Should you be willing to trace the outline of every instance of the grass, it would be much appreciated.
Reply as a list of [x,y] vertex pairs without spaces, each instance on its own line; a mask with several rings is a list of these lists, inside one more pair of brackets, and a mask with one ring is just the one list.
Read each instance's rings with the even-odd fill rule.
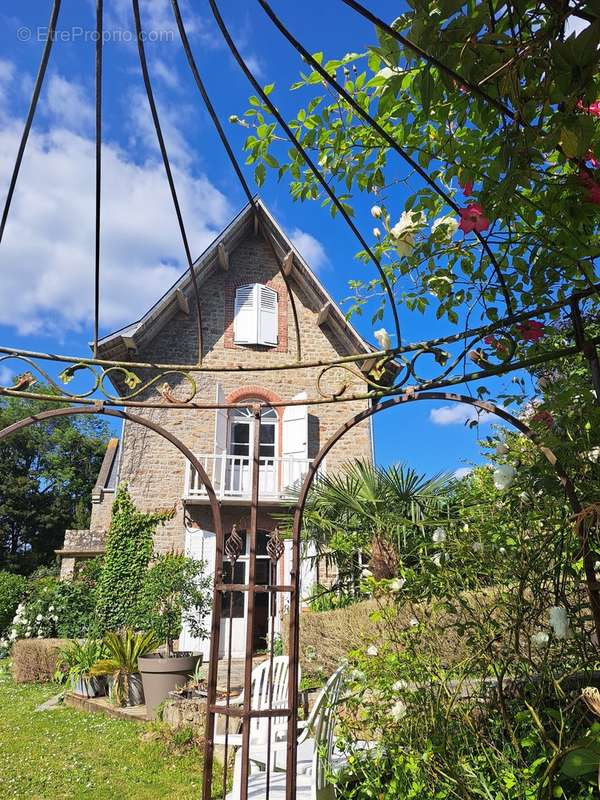
[[0,798],[19,798],[30,800],[88,799],[99,800],[167,800],[197,800],[201,794],[202,758],[198,748],[180,754],[168,752],[160,741],[142,741],[142,736],[148,728],[138,723],[107,718],[100,714],[86,714],[63,706],[55,710],[36,712],[36,707],[58,693],[57,687],[49,684],[16,685],[12,680],[4,662],[0,662]]

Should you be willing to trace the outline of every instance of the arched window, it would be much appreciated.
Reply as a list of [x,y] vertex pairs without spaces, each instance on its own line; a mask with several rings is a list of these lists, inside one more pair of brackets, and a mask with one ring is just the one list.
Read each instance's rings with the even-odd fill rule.
[[234,342],[238,344],[257,344],[269,346],[276,346],[278,342],[278,293],[266,285],[256,283],[243,286],[238,288],[235,295],[234,320]]

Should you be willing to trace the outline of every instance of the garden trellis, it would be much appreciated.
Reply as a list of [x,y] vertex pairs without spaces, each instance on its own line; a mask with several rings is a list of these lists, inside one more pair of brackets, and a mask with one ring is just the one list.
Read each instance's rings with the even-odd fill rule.
[[[582,354],[587,361],[596,395],[600,399],[600,367],[597,350],[599,338],[587,334],[581,309],[584,303],[597,297],[600,285],[588,278],[588,287],[558,294],[552,301],[520,308],[487,235],[476,229],[475,235],[489,262],[489,281],[495,281],[504,303],[504,313],[488,324],[409,344],[401,338],[401,308],[384,264],[366,240],[324,173],[284,118],[240,52],[215,0],[208,3],[226,46],[262,102],[276,120],[295,151],[354,236],[376,271],[394,328],[397,346],[325,361],[305,359],[297,311],[285,263],[286,255],[272,236],[265,214],[251,189],[202,78],[177,0],[172,0],[173,15],[194,82],[254,214],[254,229],[270,246],[286,286],[295,330],[295,358],[288,362],[250,368],[205,366],[200,293],[183,215],[155,100],[146,55],[142,1],[131,0],[141,73],[186,258],[198,330],[198,357],[195,365],[98,359],[101,280],[102,114],[104,9],[102,0],[97,0],[96,35],[96,125],[95,242],[91,262],[94,274],[93,356],[88,358],[0,346],[0,363],[22,363],[24,371],[9,385],[0,387],[0,394],[70,405],[21,420],[0,432],[1,439],[30,424],[66,415],[99,414],[121,418],[150,428],[177,447],[197,472],[209,499],[216,539],[216,559],[208,688],[203,800],[212,799],[213,751],[215,716],[220,713],[227,719],[223,787],[227,785],[229,722],[243,720],[240,800],[247,800],[251,719],[288,717],[286,800],[296,798],[296,735],[298,716],[298,692],[300,540],[304,505],[321,461],[337,441],[361,421],[390,408],[417,401],[438,400],[467,403],[481,411],[494,413],[533,441],[554,468],[576,517],[590,602],[596,628],[600,638],[600,595],[584,512],[575,483],[537,433],[497,404],[450,392],[455,387]],[[294,514],[291,584],[277,584],[275,576],[284,551],[276,528],[271,534],[266,549],[271,562],[271,582],[261,586],[256,581],[256,547],[260,501],[259,490],[260,468],[259,454],[261,403],[207,403],[196,400],[199,381],[226,372],[246,371],[298,370],[318,374],[307,399],[287,398],[270,406],[311,405],[369,399],[372,407],[349,420],[325,443],[304,480]],[[224,558],[233,566],[241,554],[242,541],[236,529],[224,531],[219,503],[206,471],[188,448],[164,427],[132,410],[185,409],[192,415],[205,414],[220,408],[249,408],[255,420],[251,498],[248,529],[250,558],[248,583],[226,583],[222,566]],[[250,705],[255,594],[259,592],[289,600],[289,692],[287,708],[252,709]],[[462,211],[454,198],[395,138],[393,128],[383,126],[290,32],[265,0],[256,0],[275,27],[345,105],[391,148],[456,215]],[[217,678],[223,598],[229,593],[229,616],[233,591],[248,593],[243,707],[217,698]],[[447,79],[471,92],[472,96],[515,126],[526,128],[529,123],[497,97],[409,39],[354,0],[341,0],[358,18],[367,19]],[[52,51],[61,9],[61,0],[54,0],[45,44],[0,223],[1,244]],[[558,349],[529,334],[562,312],[567,314],[571,331],[566,344]],[[67,386],[76,375],[79,385],[87,378],[87,389],[70,392]],[[175,382],[186,387],[185,397],[176,397],[169,392]],[[118,380],[128,389],[117,395],[107,381]],[[593,23],[596,16],[573,8],[570,12]],[[582,159],[565,153],[578,169]],[[231,634],[225,656],[231,665]],[[350,390],[357,380],[363,384],[363,391]],[[527,350],[521,347],[521,339],[534,343]],[[275,644],[271,640],[269,654],[272,665]],[[148,399],[150,390],[160,399]]]

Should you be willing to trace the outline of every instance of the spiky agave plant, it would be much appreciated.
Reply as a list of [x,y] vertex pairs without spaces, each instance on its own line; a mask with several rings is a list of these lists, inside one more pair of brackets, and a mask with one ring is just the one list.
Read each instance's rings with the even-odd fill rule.
[[121,706],[126,704],[129,693],[131,676],[139,671],[138,662],[139,658],[156,649],[161,643],[153,631],[145,632],[136,632],[129,628],[116,632],[106,632],[103,641],[109,656],[97,661],[91,671],[92,676],[111,675],[113,679],[113,690],[116,701]]

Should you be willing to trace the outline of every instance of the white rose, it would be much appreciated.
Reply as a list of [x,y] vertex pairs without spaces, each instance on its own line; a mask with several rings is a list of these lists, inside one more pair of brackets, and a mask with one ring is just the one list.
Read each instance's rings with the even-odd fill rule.
[[499,553],[504,556],[506,553],[507,552],[505,548],[504,547],[500,547],[499,549]]
[[378,239],[381,238],[381,231],[378,227],[374,227],[373,230],[373,236]]
[[531,637],[531,641],[534,647],[540,648],[544,647],[548,644],[549,640],[549,634],[543,631],[539,631]]
[[378,648],[374,645],[370,645],[367,650],[366,654],[371,657],[374,657],[378,655]]
[[381,207],[377,205],[374,205],[371,209],[371,214],[374,218],[378,219],[382,217],[382,212],[383,214]]
[[435,543],[440,543],[446,541],[446,532],[444,528],[439,527],[434,530],[432,537],[432,541]]
[[414,251],[415,243],[415,238],[412,234],[407,234],[401,238],[395,239],[394,245],[398,253],[402,257],[410,257]]
[[552,628],[557,639],[564,639],[568,638],[570,631],[570,625],[568,615],[566,609],[563,607],[556,606],[549,609],[549,623]]
[[403,579],[395,579],[390,582],[389,587],[391,591],[397,592],[401,591],[405,584],[407,580]]
[[499,490],[505,490],[509,488],[514,481],[517,471],[512,465],[506,464],[497,466],[493,473],[493,479],[495,487]]
[[26,638],[30,638],[31,636],[31,631],[27,630],[26,630],[24,634],[25,639]]
[[41,622],[43,620],[43,616],[42,614],[38,614],[35,619],[36,619],[37,622]]
[[383,351],[391,348],[391,339],[389,334],[385,328],[381,328],[373,332],[374,336]]
[[390,715],[395,722],[399,721],[406,716],[407,710],[407,706],[403,701],[399,700],[393,706],[390,711]]
[[453,216],[450,215],[438,218],[433,222],[431,230],[435,234],[440,229],[446,239],[451,239],[458,229],[459,225],[459,220]]

